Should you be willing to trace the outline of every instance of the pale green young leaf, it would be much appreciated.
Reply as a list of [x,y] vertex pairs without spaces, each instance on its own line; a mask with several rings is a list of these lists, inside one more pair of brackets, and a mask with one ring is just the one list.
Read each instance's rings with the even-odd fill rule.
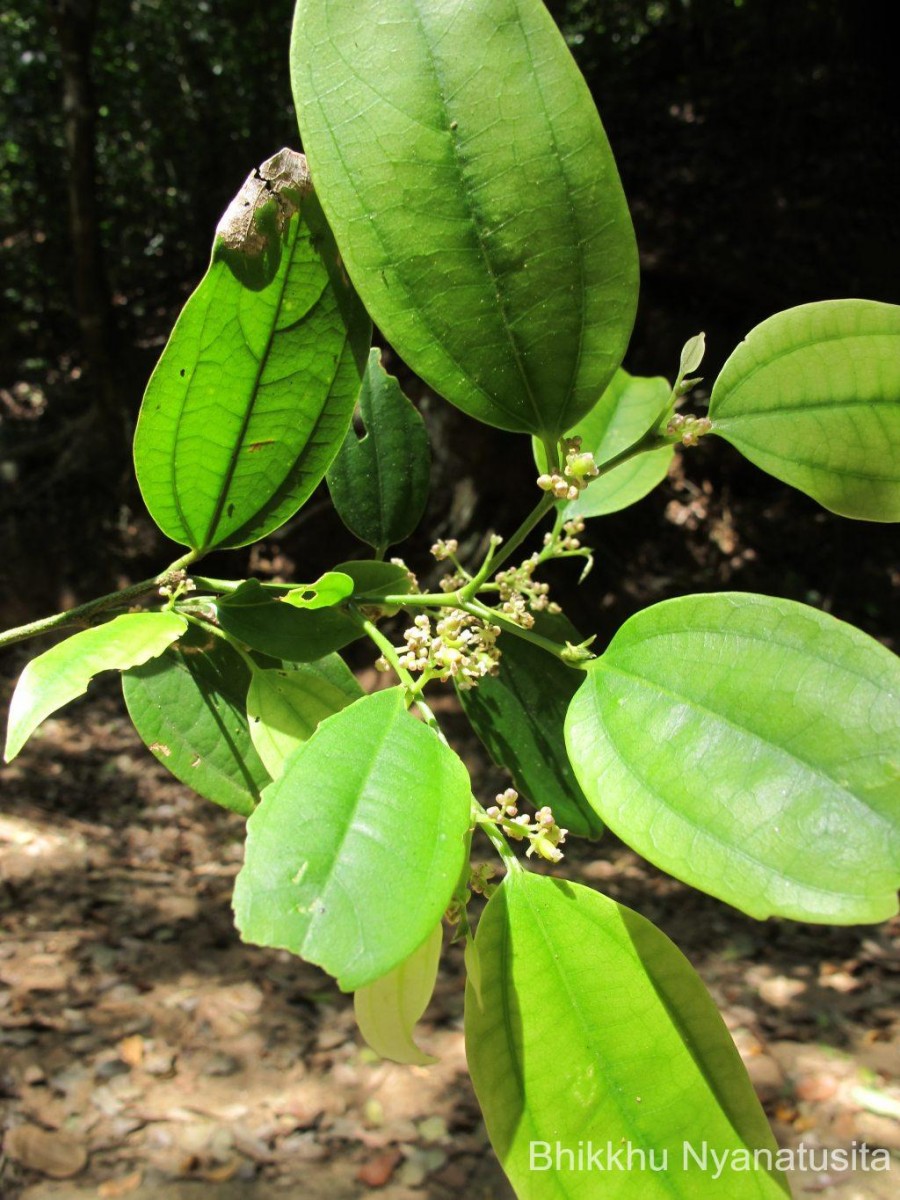
[[636,305],[638,266],[632,225],[612,154],[590,93],[541,0],[474,0],[470,3],[418,3],[411,0],[298,0],[291,49],[292,82],[304,148],[345,263],[372,317],[404,359],[432,388],[472,416],[493,425],[554,440],[589,411],[624,357]]
[[[664,378],[633,376],[621,368],[595,405],[569,432],[569,436],[581,436],[583,450],[592,453],[597,464],[602,467],[634,444],[651,429],[663,410],[670,393],[670,386]],[[590,483],[577,499],[563,505],[566,518],[591,518],[618,511],[635,503],[656,487],[666,475],[674,454],[673,446],[664,447],[636,455]],[[536,463],[540,472],[547,470],[546,452],[540,442],[534,439],[533,446]]]
[[[467,985],[465,1017],[467,1059],[492,1144],[520,1200],[673,1200],[789,1200],[790,1192],[780,1172],[766,1170],[765,1155],[774,1163],[777,1146],[727,1028],[695,971],[667,937],[638,914],[583,886],[514,871],[492,897],[479,923],[475,944],[480,954],[482,1004]],[[703,1171],[685,1160],[685,1142],[702,1152],[704,1141],[726,1159],[722,1172]],[[589,1144],[600,1151],[604,1171],[577,1168],[577,1152]],[[572,1150],[572,1170],[555,1164],[557,1146]],[[753,1151],[762,1151],[762,1164],[754,1169]]]
[[226,808],[246,816],[252,812],[269,777],[252,742],[246,714],[246,699],[251,672],[239,654],[227,642],[192,625],[181,642],[156,660],[122,674],[124,701],[137,732],[157,760],[182,782],[202,796]]
[[352,595],[354,588],[354,581],[350,576],[339,571],[331,571],[326,573],[313,583],[293,588],[283,593],[280,598],[283,603],[302,609],[316,609],[332,607]]
[[30,661],[19,678],[10,705],[4,758],[7,763],[14,758],[34,731],[46,717],[85,692],[93,676],[105,670],[122,670],[144,663],[161,654],[173,642],[183,635],[187,627],[185,619],[172,612],[148,612],[125,614],[99,626],[76,633]]
[[846,517],[883,522],[900,521],[900,306],[864,300],[849,299],[806,304],[777,314],[754,328],[728,359],[713,388],[709,413],[715,433],[729,441],[750,461],[778,479],[810,495],[824,507]]
[[365,432],[359,437],[352,426],[326,476],[331,497],[339,516],[355,536],[382,552],[409,536],[419,523],[427,501],[430,477],[430,455],[428,437],[423,420],[414,406],[404,394],[396,378],[388,374],[381,364],[379,350],[372,349],[359,397],[359,414]]
[[333,654],[315,662],[297,665],[289,669],[266,669],[253,672],[247,695],[247,712],[251,738],[262,762],[273,779],[281,774],[285,762],[294,749],[311,736],[319,723],[362,696],[363,692],[351,671],[337,654]]
[[591,663],[566,719],[566,739],[575,772],[588,799],[614,832],[658,867],[760,919],[773,915],[816,922],[847,924],[883,921],[897,911],[896,891],[900,881],[900,660],[878,642],[834,617],[792,601],[739,593],[690,596],[657,604],[634,616],[621,628],[602,657]]
[[385,976],[354,992],[354,1011],[359,1030],[367,1044],[382,1057],[398,1063],[413,1065],[427,1065],[437,1062],[436,1058],[422,1051],[415,1043],[413,1033],[431,998],[437,976],[442,940],[442,926],[439,922],[423,943],[405,960]]
[[234,906],[237,925],[245,941],[289,950],[335,975],[342,990],[353,991],[381,978],[411,954],[433,930],[451,900],[463,865],[465,836],[470,822],[471,791],[467,771],[458,757],[431,729],[407,712],[402,689],[396,688],[368,695],[321,722],[312,737],[293,752],[280,778],[267,788],[261,804],[249,821],[244,865],[235,883]]
[[311,495],[346,435],[372,335],[370,322],[342,270],[334,243],[311,188],[303,156],[284,150],[249,177],[219,226],[209,269],[182,312],[148,386],[134,439],[137,480],[152,517],[168,537],[199,550],[251,543],[285,522]]

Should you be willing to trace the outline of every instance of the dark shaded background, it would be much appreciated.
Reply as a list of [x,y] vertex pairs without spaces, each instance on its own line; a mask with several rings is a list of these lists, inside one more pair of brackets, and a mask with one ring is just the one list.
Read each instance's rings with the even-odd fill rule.
[[[0,624],[19,622],[160,569],[179,552],[153,531],[131,479],[129,440],[144,384],[178,310],[204,269],[216,220],[248,171],[283,144],[298,145],[286,67],[291,0],[272,0],[263,8],[227,0],[20,0],[0,15],[0,242],[3,268],[0,325]],[[707,332],[709,382],[740,337],[768,314],[804,301],[854,295],[900,303],[898,112],[895,63],[882,0],[570,0],[550,5],[588,79],[612,142],[634,216],[643,262],[642,301],[627,365],[634,372],[673,375],[681,343],[701,328]],[[636,606],[683,591],[735,587],[806,599],[887,638],[899,574],[890,528],[836,519],[743,462],[714,438],[685,458],[684,469],[634,509],[593,526],[598,566],[579,593],[571,593],[575,573],[560,568],[558,583],[575,620],[606,635]],[[408,547],[410,562],[421,567],[432,536],[495,525],[509,531],[532,503],[534,473],[524,439],[477,427],[403,375],[429,421],[435,450],[434,490],[426,531]],[[212,557],[207,570],[218,575],[293,569],[302,580],[357,549],[318,494],[290,525],[258,550]]]

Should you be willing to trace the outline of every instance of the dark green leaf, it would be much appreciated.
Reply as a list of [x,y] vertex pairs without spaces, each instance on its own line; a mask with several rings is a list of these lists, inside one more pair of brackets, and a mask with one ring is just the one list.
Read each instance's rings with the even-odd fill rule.
[[303,157],[284,150],[259,169],[264,179],[251,176],[221,222],[209,270],[185,307],[149,383],[134,439],[136,470],[144,501],[166,536],[196,549],[249,544],[283,523],[304,503],[323,476],[346,433],[364,367],[372,327],[342,272],[334,243],[309,184]]
[[220,638],[208,635],[192,626],[180,644],[157,660],[123,674],[123,691],[127,709],[141,738],[155,756],[173,775],[204,797],[245,816],[252,812],[269,778],[251,741],[245,707],[251,673],[239,655]]
[[224,630],[251,648],[288,662],[311,662],[339,649],[362,636],[356,624],[342,612],[333,608],[303,609],[285,603],[256,580],[248,580],[217,605],[218,620]]
[[[698,976],[674,945],[644,918],[583,886],[518,872],[507,877],[481,917],[475,943],[481,965],[481,1003],[471,984],[467,987],[465,1021],[468,1064],[492,1143],[521,1200],[689,1200],[789,1200],[790,1192],[780,1171],[772,1169],[778,1149],[731,1037]],[[685,1142],[701,1154],[705,1144],[719,1155],[719,1171],[707,1152],[706,1171],[685,1155]],[[556,1166],[557,1146],[573,1152]]]
[[637,258],[631,222],[610,148],[588,89],[541,0],[422,4],[407,0],[298,0],[291,51],[292,79],[304,147],[348,270],[375,321],[408,364],[440,394],[489,425],[555,439],[589,411],[622,360],[630,334],[637,293]]
[[813,497],[827,509],[847,517],[883,522],[900,520],[900,306],[855,299],[806,304],[775,315],[752,330],[727,361],[714,386],[710,406],[714,432],[732,443],[746,458],[775,477]]
[[16,756],[26,741],[45,718],[84,692],[95,675],[106,670],[121,670],[143,663],[161,654],[172,642],[181,637],[187,627],[185,619],[172,612],[148,612],[122,615],[104,624],[76,633],[29,662],[18,680],[10,705],[4,758],[7,763]]
[[327,474],[328,487],[338,514],[353,534],[382,552],[409,536],[421,519],[427,500],[430,475],[430,451],[425,425],[415,408],[403,393],[397,380],[381,367],[380,350],[372,349],[359,398],[359,412],[366,433],[360,438],[352,426]]
[[266,790],[262,803],[248,823],[245,863],[235,886],[234,905],[238,928],[246,941],[291,950],[336,976],[343,990],[358,989],[389,973],[430,935],[451,899],[464,860],[464,838],[469,825],[471,794],[467,772],[458,757],[425,725],[407,713],[401,688],[368,695],[321,723],[312,737],[291,754],[281,777]]
[[350,576],[354,582],[353,597],[365,597],[370,600],[377,600],[386,595],[406,595],[412,590],[412,581],[406,567],[397,564],[370,559],[340,563],[336,569]]
[[896,912],[900,865],[900,661],[876,641],[831,616],[795,602],[747,594],[727,593],[674,599],[644,610],[621,627],[603,657],[592,662],[568,712],[566,738],[576,775],[594,808],[622,839],[661,868],[761,919],[773,914],[800,920],[845,924],[882,921]]
[[[501,658],[498,675],[481,678],[477,687],[458,691],[460,702],[474,729],[496,763],[510,770],[516,789],[537,807],[548,805],[559,823],[578,836],[599,837],[605,828],[583,794],[569,763],[563,733],[566,711],[583,678],[581,671],[572,669],[542,649],[508,632],[500,638]],[[540,614],[535,630],[560,643],[581,641],[579,634],[564,617]]]

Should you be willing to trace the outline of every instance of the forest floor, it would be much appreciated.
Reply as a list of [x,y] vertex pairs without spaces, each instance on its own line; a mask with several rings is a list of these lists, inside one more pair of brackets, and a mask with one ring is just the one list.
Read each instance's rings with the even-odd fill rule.
[[[462,1029],[463,967],[460,947],[449,947],[419,1041],[440,1060],[429,1068],[405,1068],[382,1062],[363,1046],[354,1026],[351,1003],[320,971],[285,954],[241,945],[232,923],[229,896],[241,856],[241,820],[195,797],[152,760],[125,719],[112,687],[104,685],[45,726],[4,774],[0,837],[0,1109],[6,1106],[0,1188],[4,1200],[273,1200],[284,1197],[306,1200],[505,1200],[512,1195],[493,1159],[466,1071]],[[858,928],[811,927],[779,921],[757,922],[660,874],[613,838],[570,852],[566,871],[644,913],[670,935],[698,969],[725,1017],[782,1146],[847,1147],[860,1142],[894,1151],[891,1171],[793,1172],[793,1195],[824,1193],[838,1200],[884,1200],[897,1195],[900,1172],[900,1023],[896,1004],[900,981],[900,923]],[[470,742],[460,747],[485,795],[503,783]],[[458,725],[449,699],[443,712],[453,733]]]

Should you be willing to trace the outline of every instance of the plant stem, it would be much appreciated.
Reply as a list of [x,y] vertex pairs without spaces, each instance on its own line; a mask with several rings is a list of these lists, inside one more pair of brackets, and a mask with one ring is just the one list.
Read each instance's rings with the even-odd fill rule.
[[575,663],[568,660],[565,655],[566,648],[555,642],[523,627],[502,613],[475,600],[462,605],[464,610],[486,622],[500,625],[502,629],[536,645],[556,657],[566,665],[581,670],[585,669],[587,663]]
[[511,556],[543,518],[553,507],[557,500],[549,493],[544,493],[538,503],[513,534],[505,542],[501,552],[492,558],[491,566],[494,571],[498,570]]
[[473,799],[473,804],[477,811],[476,825],[491,841],[502,860],[507,872],[524,870],[523,865],[515,855],[505,836],[492,820],[488,818],[483,807]]
[[191,550],[156,576],[139,582],[119,591],[107,594],[66,611],[49,616],[0,633],[0,648],[6,647],[50,631],[80,622],[87,623],[95,616],[117,606],[127,604],[164,586],[173,587],[185,579],[185,568],[199,557],[199,552]]

